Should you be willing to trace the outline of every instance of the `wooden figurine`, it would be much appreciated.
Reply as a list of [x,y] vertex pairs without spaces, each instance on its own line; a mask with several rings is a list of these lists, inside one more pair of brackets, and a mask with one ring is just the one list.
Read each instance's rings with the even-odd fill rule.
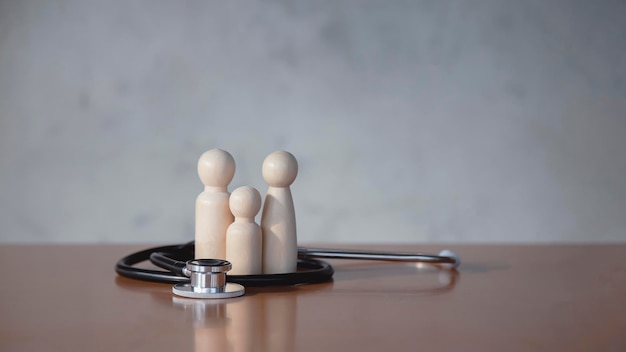
[[232,181],[235,171],[235,162],[230,153],[220,149],[213,149],[203,153],[198,162],[198,174],[205,187],[204,191],[196,198],[195,221],[195,259],[226,259],[226,232],[228,227],[233,221],[233,216],[229,208],[229,193],[226,186]]
[[263,208],[261,224],[263,235],[263,274],[269,274],[288,273],[295,272],[297,268],[297,241],[295,213],[290,186],[294,181],[297,175],[298,169],[297,161],[291,153],[284,151],[276,151],[267,156],[263,162],[262,171],[263,179],[269,185]]
[[232,269],[228,274],[237,275],[253,275],[262,274],[262,236],[261,227],[256,223],[254,218],[259,211],[261,206],[261,196],[256,188],[248,186],[244,186],[233,191],[230,197],[230,209],[235,219],[233,223],[228,227],[226,235],[226,258],[232,265]]

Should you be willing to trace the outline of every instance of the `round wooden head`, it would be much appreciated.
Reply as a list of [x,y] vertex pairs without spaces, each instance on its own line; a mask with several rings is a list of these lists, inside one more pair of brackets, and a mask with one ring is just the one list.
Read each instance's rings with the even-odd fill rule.
[[229,203],[230,209],[233,215],[237,218],[254,218],[259,211],[261,206],[261,195],[256,188],[248,186],[244,186],[236,189],[231,193]]
[[202,154],[199,159],[197,168],[200,179],[203,184],[208,187],[217,187],[222,188],[227,187],[234,177],[235,169],[235,162],[231,154],[221,149],[212,149]]
[[291,153],[284,151],[277,151],[268,155],[263,162],[262,171],[263,178],[268,185],[272,187],[289,187],[294,181],[298,172],[298,164],[296,158]]

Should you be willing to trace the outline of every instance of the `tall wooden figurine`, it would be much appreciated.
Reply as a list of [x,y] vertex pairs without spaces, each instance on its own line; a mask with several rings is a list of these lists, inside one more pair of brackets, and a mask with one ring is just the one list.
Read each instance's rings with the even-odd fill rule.
[[232,265],[232,269],[228,274],[235,275],[255,275],[262,274],[262,234],[261,227],[256,223],[254,218],[259,211],[261,206],[261,197],[258,191],[254,187],[244,186],[236,189],[232,192],[229,203],[231,211],[235,218],[234,222],[229,226],[226,235],[226,258]]
[[294,181],[297,175],[298,169],[297,161],[293,155],[285,151],[276,151],[267,156],[263,162],[262,171],[263,179],[269,185],[263,208],[261,224],[263,235],[263,274],[289,273],[295,272],[297,267],[297,241],[295,211],[290,186]]
[[205,187],[204,191],[196,198],[195,223],[195,259],[226,259],[226,232],[228,227],[233,221],[233,216],[229,208],[229,193],[226,186],[232,181],[235,171],[235,162],[230,153],[220,149],[213,149],[203,153],[198,162],[198,174]]

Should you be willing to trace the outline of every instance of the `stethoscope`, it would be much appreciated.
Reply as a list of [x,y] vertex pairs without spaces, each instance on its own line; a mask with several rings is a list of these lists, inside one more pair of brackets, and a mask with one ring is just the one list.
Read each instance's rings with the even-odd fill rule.
[[[190,298],[229,298],[241,296],[245,291],[244,287],[301,285],[326,282],[331,280],[334,273],[333,267],[325,261],[313,258],[372,260],[424,263],[436,265],[445,270],[455,270],[461,263],[460,257],[452,251],[445,249],[437,255],[414,253],[314,248],[298,247],[298,270],[294,273],[250,275],[226,275],[232,266],[229,261],[217,259],[194,259],[194,241],[184,244],[151,248],[131,254],[120,259],[114,268],[119,275],[133,279],[164,283],[175,283],[172,292],[177,295]],[[139,268],[134,265],[147,260],[166,271]]]

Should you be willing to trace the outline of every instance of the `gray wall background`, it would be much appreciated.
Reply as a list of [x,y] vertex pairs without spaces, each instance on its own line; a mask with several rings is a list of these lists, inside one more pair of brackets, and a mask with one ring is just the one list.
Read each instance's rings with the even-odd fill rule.
[[251,184],[266,193],[260,170],[264,156],[277,149],[290,150],[300,161],[300,174],[293,186],[300,242],[467,242],[626,241],[626,3],[622,1],[148,1],[67,1],[0,1],[0,242],[175,242],[193,239],[194,199],[203,188],[196,174],[196,162],[201,153],[216,146],[230,151],[237,161],[237,174],[230,188]]

